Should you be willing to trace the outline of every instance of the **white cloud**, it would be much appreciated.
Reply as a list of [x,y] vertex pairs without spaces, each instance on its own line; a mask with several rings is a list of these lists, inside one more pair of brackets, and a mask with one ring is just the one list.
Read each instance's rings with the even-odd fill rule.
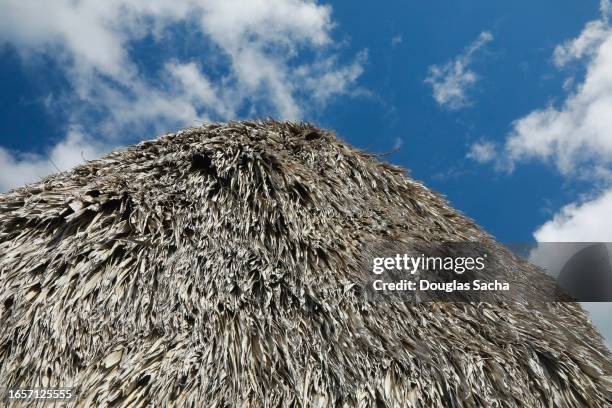
[[564,207],[549,221],[536,230],[534,236],[538,242],[612,242],[612,193],[612,189],[606,191],[592,200],[580,203],[573,203]]
[[64,171],[69,169],[85,160],[94,159],[107,150],[104,146],[83,134],[79,129],[74,128],[69,130],[65,139],[53,147],[44,155],[40,155],[28,153],[15,153],[0,147],[0,191],[5,191],[37,180],[53,172]]
[[[68,125],[79,125],[97,135],[100,143],[115,146],[131,140],[144,129],[162,132],[200,120],[235,119],[245,112],[255,116],[272,116],[288,119],[300,119],[321,109],[335,97],[353,92],[353,85],[362,73],[367,54],[362,52],[346,65],[338,60],[338,45],[330,35],[334,26],[331,7],[308,0],[175,0],[110,0],[102,2],[95,0],[59,0],[52,2],[40,0],[5,0],[0,15],[0,42],[13,46],[22,56],[25,63],[37,63],[35,56],[44,55],[53,59],[64,69],[72,90],[59,98],[67,112]],[[192,35],[199,35],[198,40],[210,44],[209,54],[195,53],[181,59],[171,51],[159,72],[143,73],[140,62],[131,50],[135,42],[149,37],[161,48],[173,39],[176,28],[184,28]],[[3,151],[7,162],[24,167],[32,155]],[[32,162],[32,174],[43,174],[45,157]]]
[[482,32],[476,40],[468,46],[464,52],[452,60],[441,66],[433,65],[429,67],[428,77],[424,81],[432,86],[433,96],[438,104],[452,110],[463,108],[469,106],[472,102],[468,94],[468,90],[477,82],[478,78],[477,74],[469,68],[475,53],[488,43],[493,40],[493,35],[489,32]]
[[[359,76],[363,73],[363,67],[367,60],[368,56],[367,51],[363,51],[358,53],[353,63],[339,68],[334,68],[338,64],[333,58],[327,59],[308,66],[303,66],[295,70],[294,74],[304,90],[310,93],[312,98],[320,103],[325,103],[325,101],[335,96],[345,93],[349,86],[356,81]],[[354,92],[359,94],[359,89]]]
[[216,111],[220,116],[229,117],[236,113],[228,106],[228,102],[219,99],[220,90],[210,81],[195,62],[183,64],[173,61],[166,64],[166,69],[170,75],[176,79],[181,89],[181,93],[195,104],[201,104],[207,106]]
[[[612,217],[608,216],[612,213],[612,188],[592,198],[569,204],[563,207],[548,221],[535,230],[533,235],[536,241],[543,244],[535,248],[531,255],[531,260],[556,275],[565,264],[570,256],[589,243],[596,242],[612,242]],[[545,243],[572,243],[565,245],[547,244]]]
[[491,142],[482,140],[474,143],[470,146],[470,149],[466,155],[466,158],[471,159],[480,163],[485,163],[490,161],[494,159],[496,154],[495,149],[495,145]]
[[[512,130],[506,140],[500,159],[507,163],[507,168],[511,169],[520,161],[536,159],[554,164],[562,174],[590,178],[609,178],[612,161],[612,117],[610,113],[612,109],[612,28],[608,25],[606,12],[606,18],[588,23],[578,37],[556,47],[553,57],[556,64],[560,69],[577,60],[586,62],[587,66],[585,78],[579,85],[567,87],[572,90],[559,107],[550,105],[536,110],[514,122]],[[602,10],[610,9],[608,2],[602,2]]]
[[610,0],[601,0],[600,3],[600,10],[602,17],[602,18],[606,23],[609,21],[609,17],[612,10]]
[[[595,198],[578,200],[563,207],[553,217],[534,232],[534,237],[539,243],[552,242],[612,242],[612,190],[609,186],[612,181],[612,115],[612,29],[609,24],[610,0],[604,0],[600,2],[601,19],[587,23],[578,37],[556,47],[553,56],[553,61],[560,70],[577,61],[586,63],[586,73],[582,82],[572,78],[564,83],[564,89],[569,92],[565,100],[557,107],[551,105],[540,108],[515,121],[502,149],[489,149],[490,142],[482,141],[472,147],[467,156],[481,162],[494,161],[498,169],[512,170],[519,162],[532,159],[553,163],[560,172],[567,177],[584,177],[597,186],[605,188]],[[609,316],[612,312],[612,303],[584,304],[593,321],[607,340],[608,345],[612,347],[612,324]],[[559,258],[559,246],[541,244],[532,253],[532,261],[550,268],[553,275],[564,264],[564,260]]]
[[596,55],[600,46],[606,40],[609,35],[609,28],[606,22],[601,20],[587,22],[586,26],[578,37],[556,47],[553,54],[553,60],[556,66],[562,68],[570,62],[588,56],[592,57]]
[[402,36],[398,34],[399,35],[394,36],[391,40],[391,44],[393,48],[402,43],[403,41],[403,40]]
[[[509,170],[521,160],[536,159],[554,163],[560,172],[568,177],[587,176],[594,186],[609,186],[612,179],[612,115],[612,29],[607,22],[611,4],[606,0],[601,3],[602,18],[588,23],[578,37],[556,47],[553,56],[556,65],[561,69],[574,61],[583,60],[587,66],[585,77],[579,85],[570,87],[577,89],[570,93],[559,108],[548,106],[534,111],[514,122],[512,130],[505,141],[504,148],[498,151],[485,149],[480,145],[473,146],[468,156],[476,156],[483,152],[488,161],[493,159],[489,153],[495,153],[498,164],[505,163]],[[564,207],[549,221],[536,230],[534,236],[539,242],[552,241],[612,241],[612,218],[608,214],[612,213],[612,188],[608,187],[595,198],[575,202]],[[491,145],[491,142],[481,141],[480,144]]]
[[[557,47],[553,55],[555,64],[561,68],[573,61],[584,60],[587,65],[586,75],[583,82],[569,95],[560,108],[548,107],[535,111],[515,122],[513,131],[507,140],[505,152],[512,165],[519,160],[536,159],[553,162],[562,174],[569,176],[585,176],[595,184],[609,185],[612,180],[610,167],[612,163],[612,141],[610,112],[612,108],[612,30],[609,25],[610,4],[608,0],[602,0],[600,7],[602,15],[601,20],[589,22],[578,37]],[[612,188],[608,188],[594,198],[569,204],[560,209],[552,218],[534,232],[534,238],[539,242],[612,242]],[[612,350],[612,303],[582,303],[591,319],[606,340],[608,347]],[[553,264],[558,257],[553,254],[547,262]],[[543,244],[539,246],[541,253],[547,247]]]

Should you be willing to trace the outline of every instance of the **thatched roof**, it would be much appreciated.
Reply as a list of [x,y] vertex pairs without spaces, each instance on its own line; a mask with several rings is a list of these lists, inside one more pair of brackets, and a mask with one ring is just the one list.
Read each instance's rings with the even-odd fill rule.
[[[364,302],[353,285],[354,262],[366,242],[389,239],[425,241],[482,241],[501,247],[470,220],[451,208],[444,199],[406,176],[403,170],[350,147],[330,133],[307,125],[268,121],[206,125],[147,141],[0,196],[0,386],[75,386],[82,406],[127,405],[226,406],[403,406],[418,407],[505,406],[554,407],[611,406],[611,358],[580,306],[570,303],[432,303],[428,304]],[[517,276],[535,273],[507,254],[508,269]]]

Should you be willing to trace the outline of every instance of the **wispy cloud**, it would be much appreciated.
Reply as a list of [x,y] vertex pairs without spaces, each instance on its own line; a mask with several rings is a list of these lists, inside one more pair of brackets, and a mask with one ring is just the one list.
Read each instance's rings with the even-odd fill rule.
[[495,145],[491,142],[482,140],[475,143],[470,146],[470,149],[466,155],[466,158],[476,161],[480,163],[486,163],[492,161],[495,157],[496,154],[495,149]]
[[612,54],[612,30],[607,18],[610,6],[608,1],[601,1],[602,15],[600,19],[587,23],[580,35],[556,47],[553,54],[553,61],[560,70],[574,62],[579,61],[587,66],[585,77],[581,81],[573,77],[563,85],[567,93],[565,100],[558,106],[548,105],[535,110],[513,122],[512,128],[503,145],[496,153],[495,161],[498,168],[512,171],[518,163],[530,160],[537,160],[555,165],[559,172],[566,176],[584,178],[605,183],[612,182],[612,115]]
[[611,14],[612,10],[610,0],[601,0],[600,3],[600,12],[602,16],[602,20],[606,23],[608,23],[610,14]]
[[428,75],[425,82],[431,86],[433,91],[433,97],[439,105],[452,110],[456,110],[469,106],[472,102],[468,94],[469,89],[477,82],[478,78],[477,74],[469,67],[472,61],[476,52],[493,40],[493,35],[489,32],[485,31],[458,56],[443,65],[433,65],[429,67]]
[[[8,44],[20,52],[25,63],[34,63],[30,56],[43,54],[57,62],[72,87],[61,100],[68,128],[87,129],[88,133],[81,132],[81,143],[86,147],[92,144],[109,148],[125,143],[145,129],[162,132],[200,120],[220,120],[237,118],[245,114],[255,116],[274,116],[287,119],[300,119],[323,109],[333,98],[350,93],[365,64],[367,53],[363,52],[347,63],[339,62],[339,45],[332,37],[333,21],[331,7],[306,0],[274,0],[263,2],[256,0],[137,0],[85,1],[60,0],[49,2],[34,0],[6,0],[0,15],[0,44]],[[170,52],[158,72],[146,73],[139,67],[143,64],[133,52],[133,45],[148,37],[160,48],[172,38],[177,28],[185,28],[210,44],[211,54]],[[0,182],[0,191],[34,179],[51,170],[46,164],[50,158],[3,150],[5,170],[24,176]],[[72,145],[67,134],[64,141],[48,149],[49,153]]]
[[[512,131],[507,137],[504,149],[500,150],[497,162],[505,162],[508,170],[523,160],[538,160],[554,164],[560,173],[568,177],[580,177],[592,183],[594,191],[591,197],[578,199],[564,206],[548,221],[535,230],[533,235],[537,242],[612,242],[612,183],[612,121],[610,114],[612,107],[612,32],[609,22],[610,0],[602,0],[600,4],[601,18],[588,23],[578,37],[556,47],[553,57],[555,63],[560,69],[577,60],[587,64],[586,74],[582,82],[576,86],[563,87],[568,93],[566,99],[559,107],[549,106],[536,110],[514,122]],[[612,303],[582,303],[612,350],[612,324],[609,317],[612,312]]]
[[565,100],[557,107],[550,105],[535,110],[514,122],[511,130],[502,146],[496,150],[491,142],[483,140],[471,146],[468,157],[480,162],[494,162],[497,168],[510,171],[521,162],[535,160],[553,164],[560,173],[568,178],[579,178],[590,181],[595,193],[588,199],[581,198],[561,208],[551,219],[536,230],[533,236],[539,241],[612,241],[612,223],[608,226],[612,210],[612,115],[612,28],[609,23],[610,1],[604,0],[600,3],[601,18],[587,23],[578,36],[556,47],[553,54],[553,61],[560,70],[577,61],[587,64],[585,76],[577,85],[564,86],[567,92]]
[[404,144],[404,142],[403,138],[399,137],[396,137],[393,144],[393,150],[397,150],[401,149]]
[[74,127],[68,131],[64,140],[48,149],[45,155],[15,152],[0,147],[0,191],[16,185],[20,185],[24,181],[30,181],[38,179],[53,172],[67,170],[85,160],[94,159],[105,151],[107,147],[84,135],[80,129]]
[[394,49],[395,47],[403,42],[403,39],[401,35],[395,35],[391,40],[391,44]]

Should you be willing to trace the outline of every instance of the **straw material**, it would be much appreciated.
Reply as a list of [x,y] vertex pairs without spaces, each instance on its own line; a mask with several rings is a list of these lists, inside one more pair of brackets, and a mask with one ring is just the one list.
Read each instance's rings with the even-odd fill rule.
[[16,387],[77,387],[79,406],[173,406],[212,407],[238,406],[455,407],[489,406],[512,407],[604,407],[612,404],[611,357],[579,305],[567,303],[520,304],[516,303],[386,304],[364,301],[355,282],[361,273],[355,264],[367,242],[390,240],[487,242],[503,255],[509,271],[529,281],[538,271],[517,261],[474,223],[450,207],[444,199],[406,176],[405,171],[354,149],[330,133],[305,124],[266,121],[203,125],[139,144],[0,196],[0,385]]

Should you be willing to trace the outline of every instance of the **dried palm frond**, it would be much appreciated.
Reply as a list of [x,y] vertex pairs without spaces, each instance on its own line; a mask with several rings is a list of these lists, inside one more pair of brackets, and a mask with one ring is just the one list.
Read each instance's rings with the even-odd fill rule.
[[377,160],[311,125],[265,121],[205,125],[141,143],[0,196],[0,387],[76,387],[79,406],[277,406],[416,407],[451,406],[603,407],[612,404],[610,355],[579,305],[568,303],[462,303],[426,304],[365,302],[355,290],[356,263],[367,242],[398,239],[485,242],[500,253],[510,273],[527,282],[540,272],[513,257],[469,219],[452,209],[444,199],[406,176],[403,169]]

